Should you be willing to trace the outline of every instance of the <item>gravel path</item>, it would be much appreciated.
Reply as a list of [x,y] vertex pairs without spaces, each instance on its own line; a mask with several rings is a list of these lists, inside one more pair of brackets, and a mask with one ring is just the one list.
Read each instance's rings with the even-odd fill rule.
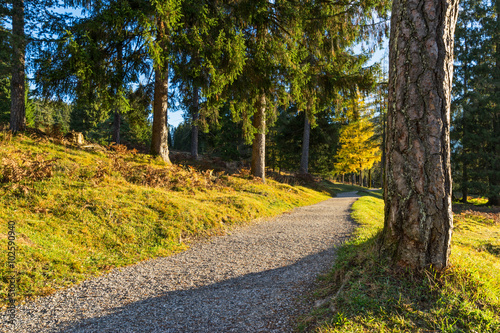
[[318,274],[330,268],[335,256],[335,248],[349,236],[355,224],[349,218],[349,206],[358,198],[353,191],[311,206],[302,207],[273,219],[234,229],[230,234],[194,244],[189,250],[169,257],[153,259],[112,271],[107,275],[89,280],[17,308],[15,328],[5,324],[4,318],[0,316],[0,328],[1,332],[244,332],[291,332],[295,326],[295,316],[309,312],[311,306],[301,297],[313,284]]

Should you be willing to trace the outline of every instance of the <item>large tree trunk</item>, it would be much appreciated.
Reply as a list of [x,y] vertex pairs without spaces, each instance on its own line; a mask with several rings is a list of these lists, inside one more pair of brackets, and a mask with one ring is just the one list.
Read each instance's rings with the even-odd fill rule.
[[308,174],[308,166],[309,154],[310,136],[310,132],[311,128],[309,120],[307,114],[304,114],[304,119],[305,117],[304,124],[303,138],[302,145],[302,150],[300,166],[299,173],[302,174]]
[[419,0],[394,0],[391,23],[388,122],[386,156],[385,220],[381,243],[381,254],[391,259],[395,264],[419,269],[431,266],[439,270],[448,265],[452,227],[450,149],[449,133],[450,119],[450,94],[452,86],[454,30],[458,11],[458,0],[427,0],[423,6]]
[[24,17],[24,0],[14,0],[12,8],[12,46],[13,50],[12,61],[11,99],[10,129],[14,132],[25,130],[26,124],[25,90],[25,47],[26,49],[24,26],[25,26]]
[[198,145],[199,129],[197,123],[199,116],[199,87],[193,87],[192,114],[191,138],[191,155],[194,159],[198,159]]
[[256,177],[260,177],[265,183],[265,141],[266,119],[265,113],[266,103],[265,94],[262,94],[258,103],[257,108],[257,112],[254,114],[252,123],[257,132],[254,137],[253,142],[251,164],[251,174]]

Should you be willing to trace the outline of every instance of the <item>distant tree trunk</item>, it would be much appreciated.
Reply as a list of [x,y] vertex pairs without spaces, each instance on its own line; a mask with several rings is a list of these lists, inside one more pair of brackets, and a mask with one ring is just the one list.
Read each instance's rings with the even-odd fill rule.
[[368,172],[368,186],[367,186],[368,188],[372,188],[372,178],[371,169],[369,169]]
[[302,152],[299,173],[302,174],[308,174],[308,163],[309,153],[310,135],[310,131],[311,129],[309,120],[307,115],[305,112],[304,117],[305,118],[304,123],[303,139],[302,144]]
[[342,183],[344,184],[345,183],[344,178],[344,174],[342,174]]
[[123,42],[119,42],[117,46],[117,53],[116,66],[118,74],[119,79],[116,87],[115,88],[115,93],[116,105],[114,113],[113,121],[112,136],[112,141],[119,145],[121,142],[120,134],[121,124],[121,97],[124,79],[123,66]]
[[265,113],[266,103],[265,94],[262,94],[258,103],[257,107],[257,111],[253,117],[253,125],[257,130],[253,140],[252,154],[251,165],[251,174],[256,177],[260,177],[265,183],[265,140],[266,120]]
[[198,145],[199,129],[197,123],[199,116],[199,87],[193,87],[192,114],[191,140],[191,155],[193,159],[198,159]]
[[[500,155],[500,145],[497,143],[493,149],[494,154],[497,158],[493,161],[492,166],[491,176],[489,178],[490,193],[488,196],[488,205],[500,206],[500,166],[500,162],[498,162],[498,158]],[[500,133],[500,119],[498,115],[494,121],[494,133]]]
[[[462,195],[462,202],[467,204],[468,200],[468,166],[466,160],[466,155],[468,135],[467,131],[468,129],[467,119],[468,111],[468,107],[463,108],[462,121],[463,130],[462,137],[462,179],[461,183]],[[468,63],[464,61],[464,95],[468,95],[468,83],[469,79],[468,74]],[[465,51],[468,54],[468,46],[467,39],[465,39],[464,43]]]
[[467,165],[465,161],[463,161],[462,166],[462,182],[461,186],[462,192],[462,197],[461,202],[466,203],[468,202],[468,188],[467,184],[468,176],[468,170]]
[[25,54],[26,42],[24,28],[25,24],[24,17],[24,0],[13,0],[12,5],[12,47],[13,51],[12,56],[12,68],[11,91],[11,103],[10,126],[10,130],[14,132],[20,131],[24,131],[26,126],[25,86]]
[[[162,59],[158,60],[161,62],[155,64],[154,100],[153,103],[153,118],[151,152],[154,155],[159,155],[165,162],[170,163],[168,147],[168,125],[167,121],[168,105],[168,63],[165,55],[162,55]],[[165,27],[161,19],[158,19],[158,33],[157,38],[160,48],[164,52],[166,48],[165,41]]]
[[152,140],[152,146],[151,150],[153,155],[158,155],[166,162],[170,164],[168,146],[168,126],[167,122],[168,102],[168,68],[164,68],[163,70],[155,69],[154,97],[153,108],[153,117]]
[[121,118],[120,113],[118,109],[117,108],[114,112],[113,122],[112,141],[113,142],[117,143],[115,144],[120,144],[120,136]]
[[452,227],[450,149],[449,129],[450,125],[450,93],[452,88],[454,31],[458,12],[458,0],[429,0],[424,5],[418,0],[394,0],[392,10],[390,44],[390,57],[386,175],[384,228],[381,240],[381,254],[398,265],[418,269],[432,266],[439,270],[448,265]]

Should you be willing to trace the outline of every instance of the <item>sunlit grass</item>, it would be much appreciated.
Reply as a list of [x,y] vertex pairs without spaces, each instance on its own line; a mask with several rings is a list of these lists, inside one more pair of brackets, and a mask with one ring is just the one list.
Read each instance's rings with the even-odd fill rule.
[[349,242],[340,249],[336,263],[332,271],[322,279],[321,286],[315,293],[314,298],[328,300],[301,321],[300,328],[303,330],[323,332],[500,332],[500,232],[499,213],[493,211],[487,212],[475,210],[474,205],[455,215],[455,228],[452,242],[451,267],[442,274],[430,271],[415,274],[409,271],[395,270],[388,263],[380,261],[377,252],[377,237],[383,226],[383,204],[381,193],[365,192],[366,196],[362,197],[352,207],[352,217],[360,224],[354,236]]
[[[234,225],[245,223],[256,218],[273,216],[300,206],[313,204],[328,198],[327,194],[304,187],[287,185],[270,180],[265,184],[245,176],[229,176],[225,174],[213,174],[209,171],[199,172],[189,167],[175,166],[169,167],[159,160],[145,155],[127,153],[118,155],[102,151],[88,151],[43,140],[22,136],[9,137],[1,136],[0,141],[0,164],[11,159],[11,172],[2,164],[0,168],[0,249],[0,283],[0,305],[5,306],[7,286],[7,221],[16,221],[17,247],[16,263],[18,296],[21,302],[31,296],[44,295],[108,271],[112,268],[132,264],[145,259],[169,255],[187,249],[190,242],[197,238],[223,233]],[[43,160],[57,159],[42,176],[22,166],[41,155]],[[1,183],[1,179],[17,176],[24,177],[21,181]],[[153,183],[158,186],[145,186]]]

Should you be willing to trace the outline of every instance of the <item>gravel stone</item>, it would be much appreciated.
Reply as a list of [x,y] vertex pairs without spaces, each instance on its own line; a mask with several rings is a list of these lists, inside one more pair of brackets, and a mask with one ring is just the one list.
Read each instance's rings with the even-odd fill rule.
[[317,275],[330,269],[335,258],[336,247],[346,240],[354,228],[354,223],[349,216],[349,208],[358,196],[354,192],[348,192],[314,205],[298,208],[273,219],[257,221],[246,226],[235,228],[227,235],[214,237],[194,244],[186,251],[175,255],[144,261],[137,264],[112,270],[109,274],[92,279],[17,307],[14,326],[6,323],[6,319],[0,314],[0,332],[11,332],[209,332],[292,332],[296,324],[296,317],[309,311],[314,305],[302,296],[314,285]]

